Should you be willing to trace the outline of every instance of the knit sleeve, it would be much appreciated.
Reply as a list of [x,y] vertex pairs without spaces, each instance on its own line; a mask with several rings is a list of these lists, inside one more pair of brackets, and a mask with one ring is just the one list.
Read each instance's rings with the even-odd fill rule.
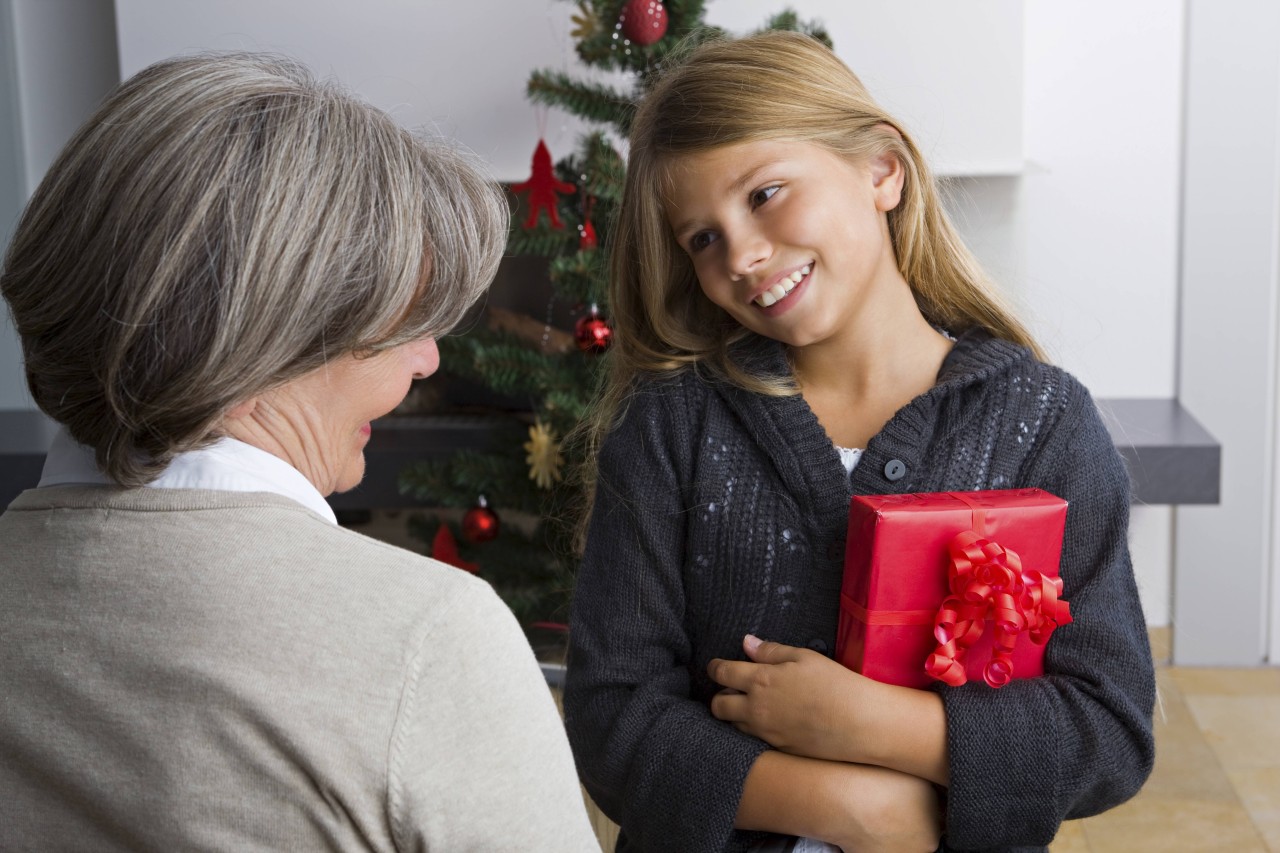
[[947,711],[950,766],[946,835],[949,848],[976,850],[1013,845],[1048,845],[1063,819],[1093,815],[1131,798],[1150,774],[1154,758],[1152,717],[1155,694],[1154,668],[1127,543],[1130,489],[1127,472],[1087,392],[1072,379],[1062,418],[1034,461],[1024,485],[1041,487],[1067,500],[1068,508],[1060,570],[1074,622],[1055,630],[1045,651],[1045,677],[1017,680],[996,691],[974,682],[957,689],[939,688]]
[[576,581],[571,620],[571,643],[565,699],[566,721],[581,780],[600,808],[621,826],[628,850],[677,851],[721,851],[737,835],[732,828],[746,775],[766,745],[713,718],[705,704],[690,698],[691,639],[687,633],[682,570],[686,516],[681,475],[688,476],[691,437],[687,401],[646,393],[637,397],[601,449],[596,494],[585,552]]

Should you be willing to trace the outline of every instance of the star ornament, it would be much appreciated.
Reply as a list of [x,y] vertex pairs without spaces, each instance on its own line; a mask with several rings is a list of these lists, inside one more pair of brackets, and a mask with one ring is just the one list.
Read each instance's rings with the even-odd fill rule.
[[595,11],[588,6],[586,0],[582,0],[578,5],[578,13],[571,15],[571,22],[575,25],[570,34],[579,41],[585,40],[597,34],[600,29],[600,21]]
[[523,449],[527,450],[526,463],[530,466],[529,477],[540,489],[551,490],[553,483],[562,480],[562,467],[564,463],[556,434],[540,420],[529,428],[529,441],[523,444]]

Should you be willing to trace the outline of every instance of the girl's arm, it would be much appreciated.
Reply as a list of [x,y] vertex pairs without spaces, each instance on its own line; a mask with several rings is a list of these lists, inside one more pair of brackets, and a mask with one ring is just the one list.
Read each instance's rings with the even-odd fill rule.
[[1021,484],[1043,488],[1069,501],[1060,572],[1075,621],[1056,630],[1046,648],[1044,678],[1017,679],[997,691],[980,684],[937,689],[946,707],[951,758],[947,829],[948,845],[964,849],[1016,844],[1048,844],[1062,820],[1096,814],[1132,798],[1150,773],[1154,759],[1152,716],[1155,696],[1154,667],[1128,549],[1129,481],[1124,465],[1086,390],[1068,376],[1059,373],[1064,385],[1060,419],[1053,432],[1042,437],[1041,449]]
[[847,851],[924,851],[930,853],[937,849],[941,832],[941,812],[935,787],[919,778],[880,767],[848,764],[802,757],[776,751],[763,752],[748,775],[735,824],[741,829],[761,829],[827,841]]
[[566,724],[581,780],[596,803],[622,830],[636,849],[675,851],[721,850],[730,841],[746,777],[767,744],[711,717],[705,704],[691,697],[692,642],[687,633],[683,570],[686,497],[677,471],[688,471],[690,406],[674,383],[638,393],[600,451],[595,500],[584,555],[576,577],[571,616],[570,649],[564,700]]

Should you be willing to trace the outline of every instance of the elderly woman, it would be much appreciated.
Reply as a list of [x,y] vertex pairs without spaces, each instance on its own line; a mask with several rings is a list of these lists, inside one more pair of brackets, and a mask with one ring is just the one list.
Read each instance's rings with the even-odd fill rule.
[[8,252],[0,284],[21,336],[29,388],[39,407],[62,425],[39,487],[20,495],[0,521],[0,849],[597,850],[555,706],[515,620],[487,585],[468,574],[337,527],[323,496],[358,484],[371,425],[439,364],[434,338],[452,328],[493,277],[509,215],[502,196],[463,155],[439,141],[421,142],[380,112],[285,60],[252,55],[218,55],[162,61],[123,84],[66,147],[30,202]]

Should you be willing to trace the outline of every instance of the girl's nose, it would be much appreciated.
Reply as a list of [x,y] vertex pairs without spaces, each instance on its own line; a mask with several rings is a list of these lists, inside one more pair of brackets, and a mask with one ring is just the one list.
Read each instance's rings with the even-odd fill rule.
[[749,275],[754,272],[771,257],[772,248],[770,243],[758,229],[744,229],[731,238],[725,237],[729,241],[727,254],[730,276],[736,280]]
[[440,361],[438,348],[436,342],[433,338],[425,338],[419,341],[415,341],[409,344],[413,377],[419,379],[428,377],[438,369]]

